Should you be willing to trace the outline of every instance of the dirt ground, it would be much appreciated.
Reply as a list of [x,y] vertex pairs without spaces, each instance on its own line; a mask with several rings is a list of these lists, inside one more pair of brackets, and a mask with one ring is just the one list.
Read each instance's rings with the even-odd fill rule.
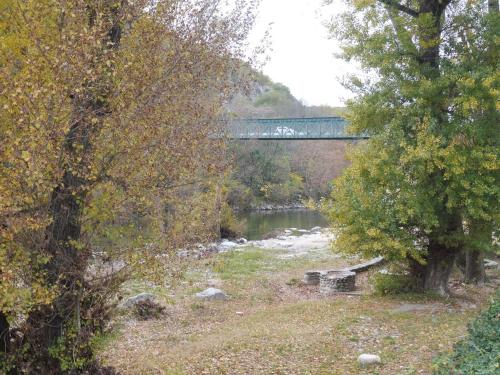
[[[166,308],[164,316],[156,320],[140,321],[126,314],[116,317],[114,332],[103,341],[100,355],[104,362],[115,367],[123,374],[337,374],[430,374],[432,370],[432,358],[439,353],[449,351],[455,342],[465,335],[467,323],[484,307],[500,282],[498,271],[489,271],[490,281],[483,287],[465,286],[455,275],[451,283],[452,296],[448,298],[417,295],[406,295],[394,297],[376,297],[371,294],[370,279],[376,269],[357,276],[357,295],[322,296],[316,287],[304,286],[300,281],[304,271],[311,269],[333,269],[356,263],[351,259],[344,259],[326,249],[316,249],[313,256],[301,253],[297,256],[289,257],[284,249],[263,249],[252,246],[193,262],[185,278],[173,289],[131,283],[126,293],[132,294],[142,291],[151,291]],[[201,301],[193,295],[210,285],[221,289],[231,297],[225,301]],[[382,364],[366,369],[358,367],[356,359],[362,353],[372,353],[381,356]]]

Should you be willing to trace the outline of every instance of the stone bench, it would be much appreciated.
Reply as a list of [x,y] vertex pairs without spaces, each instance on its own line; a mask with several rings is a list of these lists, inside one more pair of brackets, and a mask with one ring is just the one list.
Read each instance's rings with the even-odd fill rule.
[[373,267],[381,265],[384,263],[384,259],[381,255],[369,261],[349,267],[345,268],[344,270],[358,273],[359,272],[364,272]]

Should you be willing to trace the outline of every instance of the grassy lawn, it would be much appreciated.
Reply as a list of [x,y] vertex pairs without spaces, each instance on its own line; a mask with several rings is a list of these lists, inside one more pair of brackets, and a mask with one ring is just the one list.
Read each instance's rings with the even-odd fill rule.
[[[369,295],[366,275],[359,278],[358,283],[367,294],[362,296],[341,295],[329,297],[320,296],[316,288],[302,286],[298,281],[306,269],[342,267],[352,262],[330,255],[313,259],[301,258],[283,258],[283,251],[249,248],[244,251],[231,252],[194,262],[186,277],[175,290],[163,293],[155,289],[160,299],[167,307],[167,315],[159,320],[139,321],[127,316],[117,318],[116,331],[103,347],[101,357],[124,374],[425,374],[431,373],[431,359],[439,352],[450,350],[453,344],[465,334],[467,322],[474,317],[493,291],[496,283],[480,289],[455,284],[456,296],[445,300],[426,296],[376,297]],[[225,291],[231,297],[227,302],[202,302],[193,297],[193,293],[208,286],[213,285]],[[382,365],[368,369],[357,368],[356,359],[363,352],[378,354],[382,359]]]

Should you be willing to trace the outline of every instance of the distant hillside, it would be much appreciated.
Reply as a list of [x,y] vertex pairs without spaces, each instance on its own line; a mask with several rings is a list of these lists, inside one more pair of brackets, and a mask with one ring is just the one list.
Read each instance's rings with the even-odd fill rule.
[[[348,142],[340,141],[331,141],[298,140],[285,142],[275,141],[249,141],[231,142],[231,154],[234,161],[233,170],[228,189],[228,202],[231,207],[248,208],[264,203],[286,203],[296,202],[304,198],[319,199],[330,192],[332,180],[339,175],[348,164],[345,153]],[[339,116],[346,112],[345,108],[325,106],[306,106],[291,94],[289,88],[282,84],[274,82],[264,74],[246,68],[241,91],[231,102],[228,107],[230,113],[234,116],[242,118],[273,118]]]
[[247,88],[234,97],[229,106],[229,111],[238,117],[247,118],[270,118],[303,117],[340,116],[345,112],[345,108],[341,107],[319,106],[307,106],[292,95],[289,88],[283,84],[274,82],[267,76],[262,73],[251,70],[247,75]]

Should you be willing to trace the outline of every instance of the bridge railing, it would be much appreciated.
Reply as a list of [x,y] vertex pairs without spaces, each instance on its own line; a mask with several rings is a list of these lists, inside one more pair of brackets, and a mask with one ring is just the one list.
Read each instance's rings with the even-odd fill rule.
[[320,118],[299,118],[277,119],[243,119],[233,120],[229,122],[228,134],[230,138],[237,139],[268,139],[272,140],[287,139],[363,139],[368,137],[348,134],[346,130],[347,126],[347,122],[342,118],[338,117],[324,117]]

